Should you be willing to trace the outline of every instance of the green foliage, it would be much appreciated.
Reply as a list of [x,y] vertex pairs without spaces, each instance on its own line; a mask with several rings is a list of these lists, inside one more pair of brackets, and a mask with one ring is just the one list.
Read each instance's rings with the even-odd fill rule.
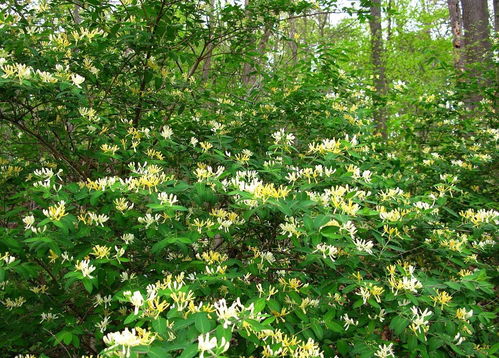
[[[254,1],[246,8],[225,3],[212,14],[211,1],[86,2],[80,7],[61,0],[21,6],[13,1],[0,8],[0,132],[4,140],[0,170],[4,209],[0,217],[0,355],[27,357],[92,356],[113,357],[393,357],[493,356],[497,350],[495,281],[497,277],[496,225],[499,219],[495,187],[497,133],[490,101],[486,98],[473,116],[464,109],[459,85],[448,92],[440,78],[449,79],[449,67],[434,68],[435,82],[427,86],[410,79],[393,87],[387,99],[390,135],[387,142],[372,134],[369,70],[360,68],[365,58],[351,49],[354,36],[361,50],[366,44],[356,24],[340,43],[318,43],[314,56],[298,58],[294,65],[269,63],[259,48],[267,27],[280,34],[282,16],[301,15],[317,10],[315,3],[286,1]],[[402,25],[393,48],[408,40],[437,53],[445,63],[445,43],[405,33]],[[415,67],[419,57],[403,63],[390,63],[393,79]],[[208,79],[203,72],[211,43],[213,58]],[[253,61],[250,75],[243,73],[249,59]],[[247,80],[234,81],[236,74]]]

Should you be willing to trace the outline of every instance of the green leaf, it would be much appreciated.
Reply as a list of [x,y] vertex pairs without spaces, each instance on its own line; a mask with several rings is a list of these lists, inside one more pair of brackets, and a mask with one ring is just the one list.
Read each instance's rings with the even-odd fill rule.
[[168,349],[165,348],[160,346],[150,346],[149,348],[148,346],[147,357],[152,358],[167,358],[172,356],[168,353]]
[[257,313],[262,312],[266,305],[266,299],[264,298],[260,298],[254,302],[254,312]]
[[316,321],[314,321],[311,323],[311,327],[314,333],[318,340],[322,340],[324,335],[324,333],[323,329],[320,324]]
[[83,284],[86,290],[90,293],[92,292],[93,285],[92,284],[91,280],[84,278],[82,281]]
[[205,313],[197,313],[195,319],[195,326],[197,330],[201,333],[206,333],[210,330],[211,324]]
[[197,344],[192,344],[186,347],[183,351],[179,358],[190,358],[196,356],[196,355],[198,352],[198,344],[196,343]]
[[324,323],[326,323],[327,328],[334,332],[339,333],[343,333],[344,331],[344,329],[342,325],[336,321],[332,320],[328,320]]
[[167,333],[167,320],[162,317],[158,317],[157,319],[152,322],[152,326],[155,332],[156,332],[162,336],[162,337],[166,337]]
[[395,334],[400,335],[405,328],[409,325],[410,321],[407,319],[403,317],[399,316],[395,316],[392,320],[389,326],[394,332]]

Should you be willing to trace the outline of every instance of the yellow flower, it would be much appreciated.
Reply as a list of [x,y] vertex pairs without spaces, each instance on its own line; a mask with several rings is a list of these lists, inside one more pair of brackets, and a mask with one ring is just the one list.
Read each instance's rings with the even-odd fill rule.
[[441,305],[441,310],[446,305],[452,300],[452,296],[451,296],[445,291],[439,291],[437,288],[436,293],[437,293],[436,296],[431,296],[431,298],[434,302],[434,304],[438,304],[437,303]]
[[203,152],[207,152],[209,149],[213,148],[213,145],[211,143],[207,142],[201,142],[199,143],[203,150]]
[[109,256],[111,249],[111,248],[105,246],[97,245],[95,246],[94,246],[92,250],[91,255],[93,255],[98,259],[106,258]]
[[102,146],[101,144],[101,149],[104,153],[109,154],[110,154],[114,155],[115,153],[119,148],[117,145],[111,145],[111,146],[107,144],[103,144]]
[[125,198],[118,198],[114,200],[115,208],[119,211],[123,213],[123,212],[131,209],[134,207],[134,203],[132,203],[128,202]]
[[65,211],[65,203],[64,201],[60,201],[57,205],[51,206],[47,209],[49,210],[43,209],[43,214],[49,218],[54,221],[58,221],[63,217],[67,215]]
[[285,320],[286,319],[282,318],[290,313],[287,309],[288,308],[283,307],[280,312],[275,311],[271,311],[271,314],[275,317],[277,322],[279,322],[280,319],[283,322],[285,322]]
[[55,261],[59,256],[60,255],[57,255],[51,248],[49,251],[50,255],[48,256],[50,260],[51,263],[54,263]]
[[384,291],[384,288],[379,286],[373,286],[369,288],[371,293],[375,298],[378,303],[382,302],[381,301],[381,295]]

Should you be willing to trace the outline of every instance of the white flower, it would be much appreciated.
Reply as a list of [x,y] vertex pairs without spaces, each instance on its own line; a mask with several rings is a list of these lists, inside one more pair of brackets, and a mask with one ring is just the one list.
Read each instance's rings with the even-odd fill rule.
[[82,272],[83,276],[83,277],[87,277],[91,279],[94,277],[90,275],[96,268],[95,266],[91,265],[89,260],[83,260],[81,261],[77,261],[76,265],[75,266],[76,269]]
[[461,345],[462,343],[466,338],[462,336],[461,335],[459,331],[455,336],[454,339],[456,345]]
[[144,301],[144,299],[140,291],[135,291],[132,296],[131,292],[130,294],[130,291],[126,291],[125,293],[124,291],[124,296],[130,296],[129,299],[132,304],[135,308],[134,310],[134,314],[137,315],[140,307],[143,305]]
[[22,220],[25,224],[25,230],[30,230],[35,221],[35,219],[33,215],[31,215],[23,218]]
[[131,331],[127,328],[122,332],[113,332],[106,335],[103,339],[105,344],[110,346],[110,350],[117,347],[122,346],[122,356],[129,357],[130,355],[130,347],[142,345],[148,345],[154,341],[155,337],[150,332],[137,328],[141,334],[136,334],[136,329],[132,329]]
[[44,322],[45,321],[52,321],[58,318],[59,318],[59,316],[58,314],[54,314],[50,312],[48,313],[42,312],[41,315],[41,319],[40,323]]
[[164,139],[170,139],[173,134],[173,130],[168,126],[163,126],[162,130],[160,134]]
[[224,329],[233,324],[230,319],[239,320],[238,315],[244,307],[240,302],[239,297],[229,308],[225,299],[222,299],[215,303],[214,305],[218,319],[223,322]]
[[204,357],[204,352],[208,351],[208,352],[212,353],[212,351],[217,345],[217,338],[213,336],[210,340],[209,333],[207,333],[203,336],[204,335],[200,335],[198,338],[198,348],[201,352],[200,357]]
[[109,218],[107,215],[103,214],[97,214],[92,212],[88,212],[88,215],[91,223],[96,225],[97,226],[105,227],[104,226],[103,224],[109,220]]
[[393,343],[388,344],[390,345],[380,345],[374,355],[379,358],[381,358],[396,357],[394,356],[393,347]]
[[148,213],[143,217],[139,217],[138,220],[139,223],[146,224],[145,228],[146,227],[147,228],[151,225],[158,222],[161,218],[161,216],[160,214],[156,214],[153,216],[149,213]]
[[363,300],[363,304],[366,304],[370,297],[371,297],[371,293],[368,288],[364,287],[361,287],[359,292],[355,293],[360,296],[361,296]]
[[171,206],[178,202],[177,196],[173,194],[168,194],[164,192],[162,192],[158,194],[158,199],[162,205],[163,205],[167,204]]
[[[220,355],[229,349],[230,343],[223,336],[220,342],[218,342],[216,337],[209,338],[211,334],[207,333],[204,335],[200,335],[198,338],[198,349],[202,352],[199,356],[200,358],[204,358],[204,353],[207,352],[211,353],[213,355],[218,356]],[[212,351],[216,348],[216,353]]]
[[413,315],[412,320],[410,327],[411,330],[416,333],[423,332],[423,333],[427,332],[429,328],[428,317],[432,315],[434,313],[426,308],[423,312],[419,307],[413,306],[411,309]]
[[315,251],[314,249],[314,254],[315,252],[319,252],[322,254],[323,258],[329,257],[334,263],[335,259],[336,254],[337,256],[338,250],[336,247],[322,243],[317,245]]
[[280,130],[273,133],[272,136],[275,145],[283,145],[287,147],[288,146],[292,145],[295,139],[295,137],[293,134],[289,133],[286,134],[284,129],[282,127]]
[[80,86],[85,80],[85,78],[77,74],[72,74],[71,76],[71,80],[76,87],[81,88],[81,86]]
[[351,325],[356,326],[360,323],[359,322],[351,318],[349,318],[348,314],[346,314],[342,316],[343,320],[345,321],[344,326],[345,330],[348,330],[350,326]]
[[353,241],[357,249],[357,250],[366,252],[367,253],[372,255],[373,254],[372,250],[373,246],[373,242],[371,241],[364,240],[360,239],[354,239]]
[[126,233],[121,236],[121,238],[127,245],[131,244],[134,240],[134,234],[130,233]]
[[105,332],[109,323],[109,318],[107,315],[103,320],[95,325],[97,329],[98,327],[100,331],[102,333],[104,333]]
[[371,175],[372,175],[371,171],[367,170],[362,172],[362,177],[366,182],[370,182],[371,180]]

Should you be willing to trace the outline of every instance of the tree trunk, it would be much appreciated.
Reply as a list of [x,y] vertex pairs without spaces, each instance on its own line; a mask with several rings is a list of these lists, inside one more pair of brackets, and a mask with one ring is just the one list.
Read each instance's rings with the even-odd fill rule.
[[291,49],[292,63],[295,64],[297,63],[298,50],[296,26],[296,19],[293,18],[289,20],[289,36],[291,40],[290,45]]
[[[265,22],[264,26],[263,33],[261,38],[257,45],[253,40],[251,46],[253,49],[256,45],[256,51],[259,57],[257,58],[251,58],[249,62],[244,63],[243,68],[242,80],[243,84],[248,85],[254,86],[257,80],[257,77],[254,72],[257,70],[257,66],[261,63],[261,57],[265,54],[268,42],[272,33],[272,23]],[[245,0],[245,8],[248,17],[249,13],[248,7],[252,0]]]
[[493,0],[494,18],[494,29],[497,37],[497,33],[499,33],[499,0]]
[[465,52],[465,69],[467,76],[468,92],[465,99],[468,109],[473,110],[483,97],[479,90],[487,85],[487,79],[482,75],[491,69],[490,53],[491,47],[489,36],[488,9],[487,0],[461,0],[463,15],[464,38]]
[[387,42],[390,43],[392,36],[392,18],[393,0],[388,0],[387,11]]
[[455,68],[458,73],[462,73],[464,70],[464,58],[462,52],[462,40],[463,28],[461,12],[459,4],[459,0],[447,0],[449,12],[450,22],[453,38],[454,58],[454,62]]
[[202,80],[205,81],[208,79],[211,69],[212,55],[214,46],[213,42],[214,38],[213,29],[214,18],[215,8],[215,0],[210,0],[210,6],[208,20],[209,38],[208,43],[206,46],[206,54],[204,55],[205,59],[203,64],[202,73]]
[[375,94],[373,97],[374,110],[373,114],[377,132],[382,135],[383,139],[387,137],[386,120],[385,97],[387,93],[387,85],[385,72],[385,68],[383,44],[381,20],[381,0],[373,0],[370,9],[370,17],[369,22],[371,34],[371,57],[373,68],[374,78]]

